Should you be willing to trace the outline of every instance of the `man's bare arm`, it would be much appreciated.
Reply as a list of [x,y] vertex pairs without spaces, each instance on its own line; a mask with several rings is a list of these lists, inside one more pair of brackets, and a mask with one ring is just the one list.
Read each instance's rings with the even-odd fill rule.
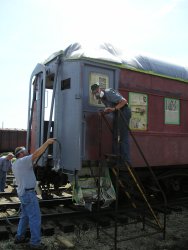
[[43,154],[49,145],[54,143],[56,140],[55,138],[50,138],[42,145],[40,145],[42,146],[38,148],[32,155],[32,160],[33,162],[39,157]]

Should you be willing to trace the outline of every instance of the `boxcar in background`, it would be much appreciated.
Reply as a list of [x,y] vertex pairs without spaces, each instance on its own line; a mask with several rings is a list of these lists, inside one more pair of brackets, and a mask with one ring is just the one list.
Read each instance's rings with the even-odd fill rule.
[[25,146],[26,144],[26,130],[8,129],[0,129],[0,153],[6,152],[10,152],[8,151],[14,152],[15,148],[18,146]]

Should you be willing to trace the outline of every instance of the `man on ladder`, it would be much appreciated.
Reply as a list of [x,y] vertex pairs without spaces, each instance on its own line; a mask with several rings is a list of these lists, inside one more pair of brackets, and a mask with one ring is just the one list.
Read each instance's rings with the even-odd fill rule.
[[100,99],[105,106],[104,113],[111,113],[120,110],[122,115],[118,116],[118,124],[120,140],[120,152],[122,159],[123,160],[129,163],[130,163],[130,155],[129,134],[129,124],[131,116],[131,110],[128,106],[128,103],[126,99],[117,91],[111,88],[102,90],[99,83],[94,83],[96,84],[91,85],[91,90],[96,99]]

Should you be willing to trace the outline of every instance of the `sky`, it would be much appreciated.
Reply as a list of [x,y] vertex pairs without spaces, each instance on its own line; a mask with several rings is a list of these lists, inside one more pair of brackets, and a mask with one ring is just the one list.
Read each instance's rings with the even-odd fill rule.
[[148,55],[159,59],[188,67],[188,34],[187,30],[188,16],[188,0],[97,0],[93,1],[89,0],[0,0],[0,84],[1,88],[0,93],[0,128],[23,129],[27,128],[28,101],[30,76],[37,63],[41,63],[56,51],[63,50],[71,44],[76,42],[92,44],[106,42],[110,43],[124,52],[124,54],[128,53]]

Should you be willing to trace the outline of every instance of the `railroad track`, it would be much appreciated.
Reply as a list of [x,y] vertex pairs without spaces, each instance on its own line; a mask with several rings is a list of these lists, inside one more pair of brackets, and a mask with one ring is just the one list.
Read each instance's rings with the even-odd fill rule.
[[[20,201],[16,193],[12,187],[9,187],[9,190],[11,190],[11,192],[6,192],[0,193],[0,220],[2,221],[7,218],[11,220],[15,219],[15,220],[19,218],[18,213],[20,206]],[[53,207],[57,207],[60,211],[60,208],[67,207],[67,206],[72,204],[72,195],[69,193],[64,192],[66,188],[62,188],[62,192],[59,196],[54,194],[51,195],[52,199],[43,199],[41,195],[37,195],[41,209],[42,211],[48,209],[49,211],[51,207],[55,211],[55,208]],[[42,214],[43,216],[43,211]]]
[[[79,209],[75,206],[73,206],[72,195],[63,191],[61,196],[56,196],[58,195],[53,194],[53,198],[46,200],[42,199],[41,195],[37,195],[39,200],[39,204],[41,209],[42,223],[42,235],[53,235],[56,228],[60,227],[63,232],[67,232],[74,231],[75,225],[78,225],[80,223],[76,223],[78,217],[79,218],[84,217],[92,213],[85,209]],[[20,201],[15,192],[6,192],[4,193],[0,193],[0,240],[6,240],[15,235],[16,234],[17,226],[20,216],[19,217],[20,209]],[[28,232],[28,238],[30,233]]]
[[[61,188],[62,191],[60,196],[53,194],[51,199],[42,199],[41,195],[37,195],[38,197],[42,215],[42,217],[46,217],[67,216],[71,216],[75,213],[76,214],[80,214],[85,213],[91,214],[92,213],[83,207],[75,206],[72,201],[72,196],[69,191],[69,193],[64,192],[66,188]],[[7,219],[17,221],[19,218],[18,212],[20,207],[20,202],[18,197],[13,188],[12,187],[13,192],[8,192],[0,193],[0,221],[6,221]],[[175,200],[169,200],[166,209],[167,213],[178,210],[177,206],[183,206],[188,207],[188,197],[182,197]],[[124,212],[132,210],[132,208],[129,203],[128,207],[127,205],[119,206],[119,211],[123,210]],[[158,211],[163,210],[164,213],[164,205],[159,203],[152,204],[152,206],[156,207]],[[105,214],[106,210],[103,210]],[[142,208],[142,204],[140,207]],[[108,210],[107,208],[107,212],[109,212]],[[52,191],[53,193],[53,188]]]
[[[70,193],[66,194],[63,190],[61,196],[53,195],[53,199],[47,200],[43,200],[40,195],[38,196],[41,209],[42,219],[42,236],[50,236],[54,234],[58,230],[59,230],[65,233],[70,232],[77,233],[83,230],[87,230],[90,224],[92,223],[93,227],[96,228],[97,223],[106,230],[106,227],[110,227],[110,226],[115,219],[114,207],[109,207],[104,209],[98,213],[96,208],[92,211],[79,206],[74,205],[72,201],[72,197]],[[6,193],[0,193],[0,240],[4,240],[9,239],[15,235],[19,218],[19,213],[20,203],[18,198],[15,192],[8,192]],[[132,207],[127,205],[119,206],[119,214],[117,218],[117,222],[125,226],[127,224],[129,228],[130,222],[135,223],[142,224],[141,220],[137,219],[134,212],[132,215]],[[173,202],[174,201],[169,202],[166,212],[170,213],[173,212],[179,212],[178,207],[188,204],[188,198],[182,198],[177,201]],[[154,205],[158,207],[162,206],[160,203]],[[152,234],[159,232],[154,230]],[[134,234],[134,236],[130,238],[138,238]],[[135,218],[136,218],[137,222],[134,222]],[[29,231],[28,234],[29,237]]]
[[[95,228],[97,219],[96,215],[96,211],[92,212],[87,209],[83,207],[74,205],[72,201],[72,195],[64,193],[63,191],[63,195],[58,197],[54,195],[53,199],[47,200],[43,200],[39,194],[38,197],[41,210],[42,220],[42,228],[41,226],[43,236],[50,236],[54,234],[57,229],[64,233],[71,232],[77,232],[81,230],[88,230],[88,223],[93,224]],[[20,202],[16,194],[17,193],[8,192],[6,193],[0,193],[0,241],[9,239],[15,236],[19,219],[20,206]],[[28,230],[27,234],[28,238],[30,236],[30,232]]]

